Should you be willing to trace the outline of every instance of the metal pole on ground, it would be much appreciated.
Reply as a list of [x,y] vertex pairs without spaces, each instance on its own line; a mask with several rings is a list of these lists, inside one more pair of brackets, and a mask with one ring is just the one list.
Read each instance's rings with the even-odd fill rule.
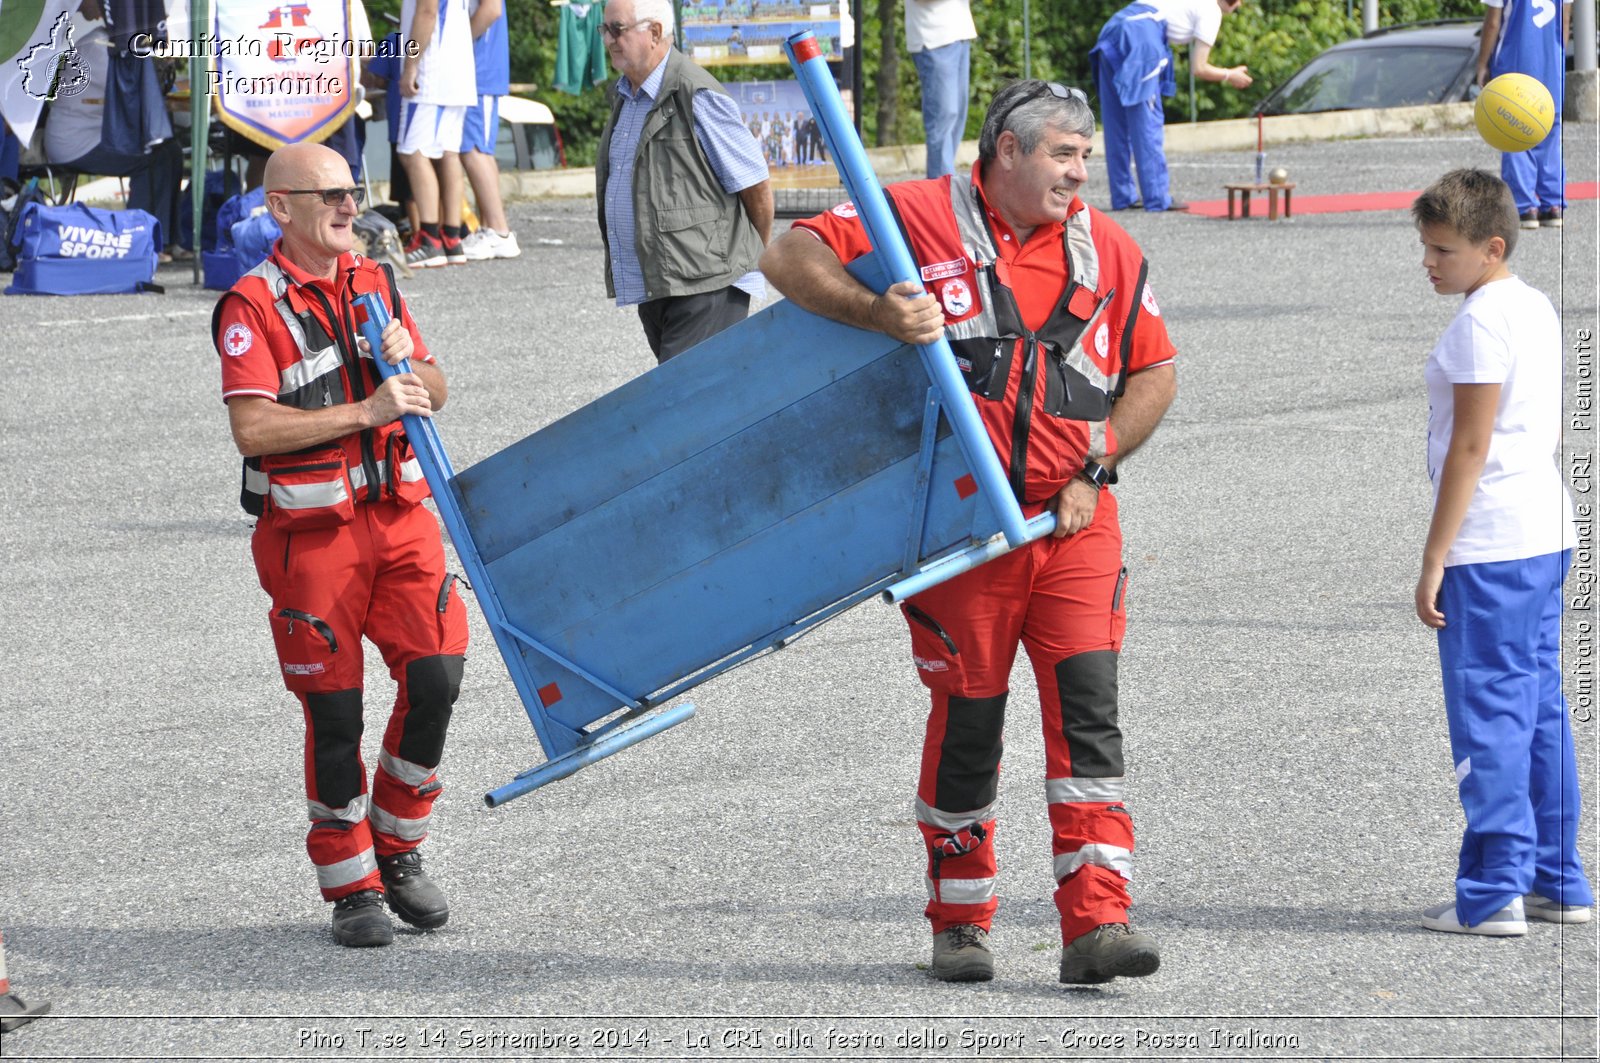
[[1377,30],[1379,23],[1379,0],[1364,0],[1363,9],[1363,32],[1369,34]]

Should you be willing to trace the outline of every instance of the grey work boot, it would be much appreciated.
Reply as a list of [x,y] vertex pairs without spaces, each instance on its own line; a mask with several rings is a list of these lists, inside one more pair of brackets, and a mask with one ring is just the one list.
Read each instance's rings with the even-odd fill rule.
[[987,943],[989,932],[973,924],[958,924],[934,935],[932,965],[931,970],[934,977],[942,981],[954,982],[990,981],[993,977],[994,970],[993,957]]
[[1127,923],[1106,923],[1074,940],[1063,948],[1060,966],[1059,981],[1070,984],[1099,984],[1118,976],[1133,977],[1150,975],[1159,968],[1160,958],[1155,939],[1147,933],[1133,931]]
[[449,913],[448,904],[442,892],[422,868],[421,852],[413,851],[379,858],[378,863],[389,907],[405,922],[422,929],[435,929],[447,923]]
[[383,909],[383,895],[375,890],[363,890],[335,901],[332,922],[333,935],[340,945],[357,948],[387,946],[393,941],[393,929],[388,916]]

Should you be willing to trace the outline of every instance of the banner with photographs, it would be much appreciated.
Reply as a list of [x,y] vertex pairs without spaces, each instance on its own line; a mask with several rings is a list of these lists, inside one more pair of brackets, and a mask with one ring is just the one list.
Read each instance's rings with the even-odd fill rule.
[[805,3],[794,0],[705,0],[699,3],[685,3],[680,10],[680,43],[685,52],[700,66],[786,64],[782,43],[792,35],[809,29],[814,34],[827,61],[841,60],[843,46],[840,2]]

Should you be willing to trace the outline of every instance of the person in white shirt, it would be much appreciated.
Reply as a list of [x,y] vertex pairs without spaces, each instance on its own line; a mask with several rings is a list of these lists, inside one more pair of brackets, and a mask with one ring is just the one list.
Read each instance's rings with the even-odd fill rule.
[[922,93],[922,112],[926,143],[926,176],[931,179],[954,173],[955,157],[967,125],[971,42],[978,36],[968,0],[905,0],[905,42],[918,72]]
[[[404,98],[396,147],[417,205],[421,227],[407,247],[407,263],[416,269],[468,261],[460,239],[445,236],[440,223],[454,232],[461,226],[465,180],[459,157],[467,108],[477,105],[476,68],[467,0],[404,0],[401,20],[404,60],[397,88]],[[433,161],[441,160],[437,172]]]
[[1561,590],[1577,540],[1571,501],[1553,456],[1561,440],[1562,337],[1558,317],[1546,296],[1511,274],[1506,262],[1516,243],[1519,220],[1510,187],[1488,171],[1464,169],[1445,174],[1417,199],[1412,208],[1430,281],[1438,294],[1466,297],[1428,359],[1424,373],[1429,397],[1428,468],[1436,498],[1415,593],[1416,615],[1437,634],[1451,751],[1466,822],[1453,898],[1423,912],[1423,926],[1436,931],[1503,936],[1526,934],[1528,917],[1562,923],[1588,921],[1594,899],[1575,844],[1581,797],[1560,667]]

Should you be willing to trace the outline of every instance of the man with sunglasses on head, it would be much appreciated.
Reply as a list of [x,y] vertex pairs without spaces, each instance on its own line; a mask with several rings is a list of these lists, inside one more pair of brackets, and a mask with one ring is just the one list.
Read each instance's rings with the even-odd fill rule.
[[1187,209],[1187,203],[1172,201],[1164,149],[1164,116],[1162,98],[1177,92],[1172,46],[1191,45],[1194,77],[1244,90],[1253,83],[1245,65],[1221,69],[1209,61],[1224,15],[1237,11],[1243,0],[1136,0],[1116,13],[1103,27],[1090,56],[1100,103],[1112,210],[1143,208],[1151,212]]
[[598,146],[596,164],[598,220],[604,246],[607,293],[619,307],[635,306],[656,360],[661,363],[743,319],[766,287],[755,265],[770,235],[774,206],[766,160],[725,88],[673,46],[674,20],[672,0],[608,0],[602,32],[610,59],[621,74],[612,91],[610,113]]
[[1156,941],[1128,925],[1133,842],[1117,713],[1117,664],[1125,627],[1127,589],[1114,484],[1124,460],[1151,435],[1176,393],[1174,354],[1137,244],[1107,216],[1081,202],[1095,119],[1082,91],[1031,79],[1001,89],[988,109],[972,174],[897,183],[885,189],[922,277],[875,295],[844,268],[871,248],[851,203],[798,223],[763,254],[762,270],[775,286],[798,305],[827,317],[919,345],[946,336],[1025,516],[1055,512],[1056,532],[920,594],[904,605],[915,666],[932,695],[914,807],[925,849],[933,976],[946,981],[985,981],[994,975],[987,935],[998,906],[994,841],[1003,720],[1011,668],[1019,642],[1028,652],[1037,680],[1044,724],[1047,798],[1062,941],[1060,981],[1085,984],[1153,973],[1160,966]]
[[[284,683],[300,702],[305,722],[304,775],[310,827],[306,844],[323,898],[334,903],[332,933],[341,946],[387,946],[394,934],[384,903],[411,926],[429,929],[447,922],[448,902],[423,869],[419,848],[442,785],[437,776],[447,727],[460,687],[467,640],[465,609],[446,567],[439,525],[421,502],[430,493],[399,420],[404,415],[429,416],[447,400],[446,384],[387,268],[352,253],[352,225],[364,196],[344,159],[327,147],[302,142],[274,152],[265,170],[266,205],[283,232],[271,255],[219,299],[212,322],[232,436],[244,460],[241,504],[257,521],[251,544],[259,581],[270,599],[269,622]],[[377,646],[398,686],[369,791],[362,755],[363,636]],[[392,315],[377,353],[360,338],[354,299],[376,293]],[[395,364],[410,357],[413,370],[380,382],[373,357]]]

